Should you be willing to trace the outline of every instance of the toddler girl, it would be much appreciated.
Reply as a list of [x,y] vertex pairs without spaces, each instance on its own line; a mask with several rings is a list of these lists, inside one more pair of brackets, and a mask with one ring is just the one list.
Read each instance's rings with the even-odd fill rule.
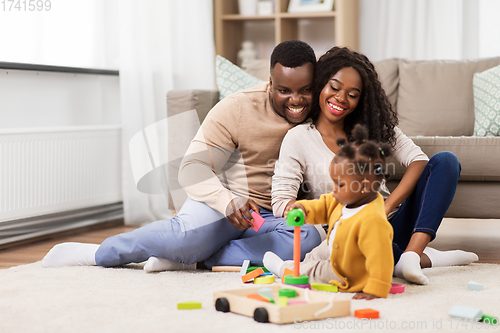
[[[360,125],[355,125],[352,134],[353,142],[347,143],[345,139],[338,139],[337,143],[341,148],[332,161],[330,167],[330,175],[334,184],[331,193],[324,194],[317,200],[298,200],[289,210],[297,208],[304,210],[307,224],[329,224],[327,240],[307,254],[300,266],[300,274],[309,275],[310,282],[330,283],[338,286],[341,292],[359,292],[353,298],[358,299],[370,299],[388,296],[391,285],[394,263],[392,249],[393,229],[386,217],[383,198],[378,191],[385,176],[385,159],[390,153],[390,146],[385,143],[380,144],[368,139],[368,130]],[[264,266],[273,273],[281,277],[285,268],[293,269],[293,261],[284,261],[272,252],[266,252],[263,259]]]

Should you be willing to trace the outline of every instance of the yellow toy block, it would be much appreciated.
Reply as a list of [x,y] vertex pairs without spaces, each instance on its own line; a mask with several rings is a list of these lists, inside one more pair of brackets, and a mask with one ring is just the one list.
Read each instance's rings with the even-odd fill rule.
[[338,292],[338,286],[330,284],[318,283],[311,283],[311,288],[319,291],[334,292]]
[[263,277],[258,277],[254,278],[254,284],[271,284],[275,282],[275,277],[273,276],[261,276]]
[[177,308],[180,309],[201,309],[202,307],[201,303],[199,302],[195,302],[192,301],[188,302],[182,302],[177,304]]

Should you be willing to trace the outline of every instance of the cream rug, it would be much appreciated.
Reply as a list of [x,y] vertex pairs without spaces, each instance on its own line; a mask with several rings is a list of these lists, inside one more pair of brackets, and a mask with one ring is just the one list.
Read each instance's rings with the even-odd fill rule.
[[[251,318],[231,313],[216,312],[213,303],[213,291],[251,287],[242,283],[238,273],[216,273],[204,271],[167,272],[146,274],[139,265],[113,269],[97,267],[78,267],[44,268],[38,263],[0,270],[0,332],[231,332],[296,332],[301,330],[319,332],[464,332],[479,331],[500,332],[500,326],[489,326],[450,319],[446,313],[455,304],[481,308],[485,314],[500,317],[500,265],[486,264],[474,264],[466,266],[425,269],[424,273],[429,277],[430,284],[426,286],[406,284],[406,291],[402,294],[391,295],[387,298],[369,301],[355,299],[351,303],[351,314],[355,309],[370,308],[378,310],[381,318],[368,322],[363,322],[353,317],[348,317],[296,324],[281,325],[257,323]],[[202,303],[202,310],[177,310],[177,302],[197,301]],[[484,291],[469,291],[465,285],[471,280],[484,284]],[[339,297],[351,298],[353,294],[339,294]],[[394,278],[398,284],[404,281]]]

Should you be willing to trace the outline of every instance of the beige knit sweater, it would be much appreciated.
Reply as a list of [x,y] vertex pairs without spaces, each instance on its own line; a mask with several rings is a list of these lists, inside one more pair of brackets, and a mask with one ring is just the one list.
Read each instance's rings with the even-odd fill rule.
[[205,203],[212,208],[224,214],[229,203],[236,196],[252,198],[259,206],[271,210],[271,183],[275,162],[278,158],[281,143],[285,135],[293,126],[275,112],[269,99],[269,84],[265,83],[251,89],[236,93],[223,99],[209,112],[200,129],[191,143],[181,164],[179,175],[179,181],[191,199]]

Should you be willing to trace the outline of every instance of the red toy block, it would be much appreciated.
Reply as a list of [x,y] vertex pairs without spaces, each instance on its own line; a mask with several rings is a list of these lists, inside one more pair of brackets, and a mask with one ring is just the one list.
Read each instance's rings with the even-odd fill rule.
[[252,229],[256,231],[260,231],[259,230],[264,222],[265,222],[265,219],[260,216],[260,215],[255,212],[252,212],[251,214],[254,219],[254,223],[251,224],[253,225]]
[[358,310],[355,310],[354,312],[354,316],[361,319],[365,318],[368,319],[372,319],[379,318],[379,312],[375,310],[371,309],[362,309]]
[[259,267],[259,268],[252,271],[246,274],[241,277],[242,278],[242,282],[244,283],[257,277],[263,274],[264,273],[263,269]]
[[284,283],[285,276],[289,275],[293,275],[293,270],[291,270],[287,268],[286,267],[284,273],[282,277],[281,283]]
[[394,294],[399,293],[403,293],[405,290],[405,285],[403,284],[399,284],[393,283],[390,285],[392,285],[390,290],[389,293]]

